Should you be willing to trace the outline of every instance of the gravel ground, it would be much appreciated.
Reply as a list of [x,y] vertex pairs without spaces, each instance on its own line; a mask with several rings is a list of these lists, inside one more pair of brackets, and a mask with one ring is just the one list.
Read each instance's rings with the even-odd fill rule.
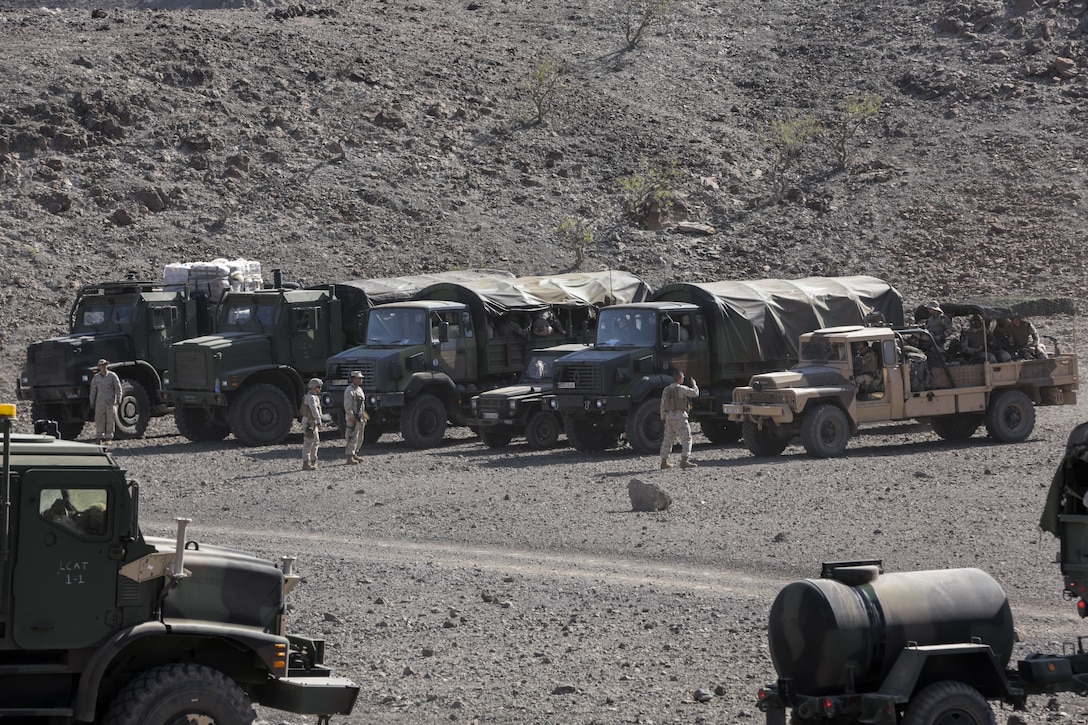
[[[766,615],[777,590],[794,579],[818,576],[820,562],[880,558],[887,571],[968,567],[984,568],[1004,587],[1022,640],[1013,656],[1056,650],[1084,631],[1072,603],[1062,600],[1056,541],[1036,526],[1047,488],[1070,428],[1084,419],[1083,405],[1041,409],[1035,434],[1021,445],[995,444],[980,436],[962,444],[942,442],[922,424],[876,426],[852,441],[843,459],[813,461],[794,445],[778,460],[756,462],[742,446],[719,447],[696,435],[697,471],[655,471],[657,460],[620,450],[590,456],[565,447],[541,454],[516,443],[495,452],[464,432],[435,451],[413,451],[392,435],[365,450],[365,466],[344,466],[337,441],[325,441],[318,471],[299,471],[300,433],[280,447],[242,448],[233,443],[189,444],[158,420],[145,440],[122,443],[115,456],[140,483],[145,532],[169,535],[173,516],[191,516],[193,538],[254,550],[267,557],[295,554],[305,582],[291,595],[291,629],[328,640],[330,664],[362,686],[355,713],[341,722],[759,723],[754,701],[758,687],[776,677],[766,647]],[[661,483],[674,499],[665,513],[632,513],[625,487],[632,476]],[[1033,699],[1023,722],[1087,721],[1088,709],[1079,698]],[[307,722],[265,711],[268,723]],[[694,700],[697,689],[713,694],[707,703]]]

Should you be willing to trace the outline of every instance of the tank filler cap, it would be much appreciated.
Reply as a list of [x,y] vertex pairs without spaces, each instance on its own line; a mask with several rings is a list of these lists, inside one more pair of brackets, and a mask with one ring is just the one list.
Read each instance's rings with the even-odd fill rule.
[[821,578],[829,578],[850,586],[858,586],[874,582],[883,572],[882,560],[863,560],[859,561],[824,563],[821,570]]

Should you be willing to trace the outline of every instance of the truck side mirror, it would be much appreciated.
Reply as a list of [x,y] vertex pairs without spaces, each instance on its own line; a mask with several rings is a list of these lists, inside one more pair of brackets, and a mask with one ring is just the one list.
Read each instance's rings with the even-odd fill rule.
[[450,322],[444,321],[439,324],[438,335],[439,342],[444,343],[448,342],[450,338]]
[[667,342],[672,343],[676,343],[680,341],[680,322],[673,321],[668,324],[667,333]]

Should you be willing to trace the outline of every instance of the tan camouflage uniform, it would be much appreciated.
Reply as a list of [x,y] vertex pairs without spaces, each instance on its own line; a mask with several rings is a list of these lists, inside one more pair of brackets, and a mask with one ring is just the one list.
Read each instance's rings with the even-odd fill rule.
[[89,396],[90,404],[94,410],[95,418],[96,439],[100,445],[105,445],[112,441],[115,433],[117,413],[117,407],[121,401],[121,383],[119,375],[101,366],[91,380]]
[[312,470],[316,468],[320,441],[319,430],[322,419],[322,410],[320,398],[320,388],[311,387],[303,399],[302,409],[303,413],[304,439],[302,455],[303,455],[303,470]]
[[660,453],[662,469],[671,468],[668,458],[676,439],[679,438],[681,443],[681,468],[696,468],[698,466],[690,460],[692,444],[691,432],[688,417],[688,400],[699,396],[699,391],[696,380],[692,379],[690,387],[683,385],[684,375],[678,372],[674,376],[674,382],[663,391],[660,404],[660,416],[665,425]]
[[368,416],[365,410],[365,394],[360,385],[361,378],[353,376],[351,384],[345,391],[343,402],[345,414],[345,423],[346,441],[345,458],[348,464],[356,464],[360,462],[357,454],[362,443],[366,423]]

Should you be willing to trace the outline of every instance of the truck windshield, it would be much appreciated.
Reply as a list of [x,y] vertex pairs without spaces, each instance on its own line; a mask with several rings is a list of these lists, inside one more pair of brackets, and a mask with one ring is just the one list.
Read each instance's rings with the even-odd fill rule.
[[266,331],[274,326],[277,320],[279,307],[277,298],[268,297],[264,298],[230,296],[221,314],[220,321],[220,331],[254,331],[261,332]]
[[646,310],[618,309],[603,309],[600,314],[596,343],[598,347],[653,347],[657,341],[658,317],[656,311]]
[[84,303],[77,312],[73,332],[94,332],[125,328],[131,324],[133,313],[131,301],[125,300],[112,301],[108,300],[97,301]]
[[550,381],[552,378],[552,363],[556,357],[548,356],[535,355],[531,357],[525,376],[526,382],[537,382]]
[[426,311],[416,309],[394,308],[386,309],[376,308],[371,310],[368,319],[366,344],[373,346],[404,345],[422,345],[428,340],[430,333]]
[[841,361],[846,359],[845,344],[841,342],[834,342],[823,339],[812,339],[803,343],[801,351],[801,361],[819,363]]

